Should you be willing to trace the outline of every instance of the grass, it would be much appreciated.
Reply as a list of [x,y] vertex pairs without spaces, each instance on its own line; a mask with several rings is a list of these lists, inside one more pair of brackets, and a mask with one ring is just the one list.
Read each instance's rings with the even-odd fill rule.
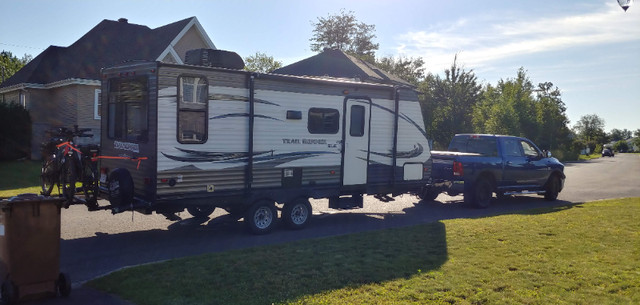
[[41,161],[36,161],[25,160],[23,161],[0,161],[0,197],[9,197],[24,193],[40,193],[41,189],[40,183]]
[[589,155],[579,155],[578,160],[579,161],[585,161],[599,158],[602,156],[598,154],[591,154]]
[[640,223],[636,220],[640,212],[640,198],[595,202],[564,207],[535,209],[514,214],[475,219],[456,219],[403,228],[363,233],[203,255],[125,269],[86,284],[140,304],[481,304],[640,304]]

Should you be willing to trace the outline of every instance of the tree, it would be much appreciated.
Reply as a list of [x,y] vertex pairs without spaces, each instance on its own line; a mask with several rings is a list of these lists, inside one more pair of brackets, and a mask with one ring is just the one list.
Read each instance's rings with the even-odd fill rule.
[[514,135],[526,137],[536,142],[538,136],[539,130],[537,122],[538,110],[534,99],[532,95],[533,91],[533,85],[525,72],[524,68],[520,68],[515,79],[500,80],[496,86],[487,85],[480,103],[475,106],[473,116],[473,125],[476,132]]
[[425,78],[425,72],[424,61],[421,57],[415,58],[409,58],[402,56],[397,57],[390,56],[386,57],[383,57],[376,61],[376,66],[416,86],[417,87]]
[[476,76],[472,70],[467,71],[457,65],[457,54],[450,68],[445,70],[445,78],[429,74],[419,86],[420,99],[427,132],[434,141],[434,146],[439,149],[444,148],[456,133],[473,132],[472,120],[473,108],[478,101],[481,94],[481,86],[478,84]]
[[639,138],[640,138],[640,129],[638,129],[633,132],[634,136],[634,137]]
[[587,142],[592,142],[601,143],[606,142],[606,135],[604,131],[604,127],[605,123],[604,119],[595,114],[585,115],[581,117],[574,127],[576,134],[582,139]]
[[244,59],[245,63],[245,70],[254,72],[267,73],[282,67],[282,62],[276,60],[272,57],[260,52],[256,52],[255,55],[249,56]]
[[325,18],[319,17],[317,22],[311,24],[314,26],[313,35],[311,39],[311,50],[317,52],[322,52],[325,48],[338,49],[364,60],[368,61],[372,63],[375,61],[375,51],[379,48],[379,44],[372,42],[375,37],[375,25],[370,25],[357,21],[353,11],[346,12],[342,9],[339,14],[333,15],[329,15]]
[[626,140],[620,140],[616,142],[613,147],[614,149],[615,150],[619,152],[627,152],[629,149],[628,142],[627,144]]
[[0,54],[0,73],[3,75],[0,75],[0,83],[3,82],[14,74],[30,61],[32,58],[31,56],[26,54],[20,59],[14,56],[11,52],[3,50]]
[[616,141],[630,139],[632,136],[632,132],[626,129],[622,130],[613,128],[609,134],[609,137],[611,141]]

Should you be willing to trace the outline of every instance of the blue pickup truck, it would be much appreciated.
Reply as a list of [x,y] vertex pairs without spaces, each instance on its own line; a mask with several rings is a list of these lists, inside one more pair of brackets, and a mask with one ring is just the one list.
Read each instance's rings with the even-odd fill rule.
[[541,151],[536,145],[526,138],[510,136],[474,134],[460,134],[453,137],[447,151],[432,151],[432,183],[425,187],[420,197],[424,200],[433,201],[441,192],[445,192],[453,196],[463,194],[465,202],[480,208],[485,208],[489,206],[494,192],[498,197],[515,194],[542,194],[546,200],[552,201],[556,199],[564,184],[565,176],[563,172],[565,166],[546,151]]

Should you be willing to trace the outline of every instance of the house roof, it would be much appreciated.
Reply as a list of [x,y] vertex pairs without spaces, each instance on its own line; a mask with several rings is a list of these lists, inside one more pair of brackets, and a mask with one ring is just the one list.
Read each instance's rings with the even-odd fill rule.
[[100,69],[127,61],[138,60],[156,60],[169,47],[172,42],[191,22],[195,21],[195,16],[153,29],[146,26],[128,23],[125,18],[117,21],[109,20],[104,20],[71,45],[67,47],[51,46],[32,60],[20,70],[1,84],[0,88],[14,86],[20,84],[48,84],[67,79],[90,79],[99,80]]
[[391,84],[414,87],[413,85],[402,79],[388,72],[384,71],[372,64],[357,58],[337,49],[327,49],[316,55],[289,65],[272,71],[272,73],[280,74],[304,76],[331,77],[357,79],[364,82]]

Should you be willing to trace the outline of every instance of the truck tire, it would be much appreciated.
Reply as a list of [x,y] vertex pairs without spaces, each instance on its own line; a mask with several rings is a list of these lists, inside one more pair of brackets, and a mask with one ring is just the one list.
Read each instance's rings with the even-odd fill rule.
[[189,214],[196,218],[207,218],[214,212],[215,208],[214,206],[192,206],[186,208]]
[[550,201],[555,201],[557,198],[559,194],[560,190],[560,180],[557,175],[552,175],[549,179],[545,187],[545,191],[544,196],[545,200]]
[[7,279],[6,281],[2,283],[1,288],[1,296],[0,303],[5,304],[12,304],[16,302],[18,300],[19,294],[18,288],[11,280]]
[[312,215],[312,207],[307,198],[298,198],[290,202],[286,203],[285,202],[281,217],[285,225],[288,229],[297,230],[304,228],[308,224],[311,219]]
[[72,287],[71,286],[71,281],[69,275],[65,273],[60,273],[58,279],[57,283],[57,288],[59,295],[63,297],[67,297],[70,295]]
[[277,221],[277,211],[273,202],[266,200],[259,200],[252,205],[245,214],[244,219],[246,225],[250,232],[257,235],[261,235],[266,234],[271,232],[275,226]]
[[117,207],[123,207],[129,205],[133,202],[134,190],[134,186],[132,177],[128,170],[121,168],[117,168],[109,174],[108,181],[108,198],[112,206]]
[[431,187],[424,187],[422,191],[418,196],[420,199],[426,202],[433,202],[439,196],[440,192],[435,189]]
[[481,178],[476,182],[472,192],[471,193],[472,196],[471,201],[476,208],[480,208],[484,209],[489,207],[492,197],[493,192],[491,183],[486,179]]

